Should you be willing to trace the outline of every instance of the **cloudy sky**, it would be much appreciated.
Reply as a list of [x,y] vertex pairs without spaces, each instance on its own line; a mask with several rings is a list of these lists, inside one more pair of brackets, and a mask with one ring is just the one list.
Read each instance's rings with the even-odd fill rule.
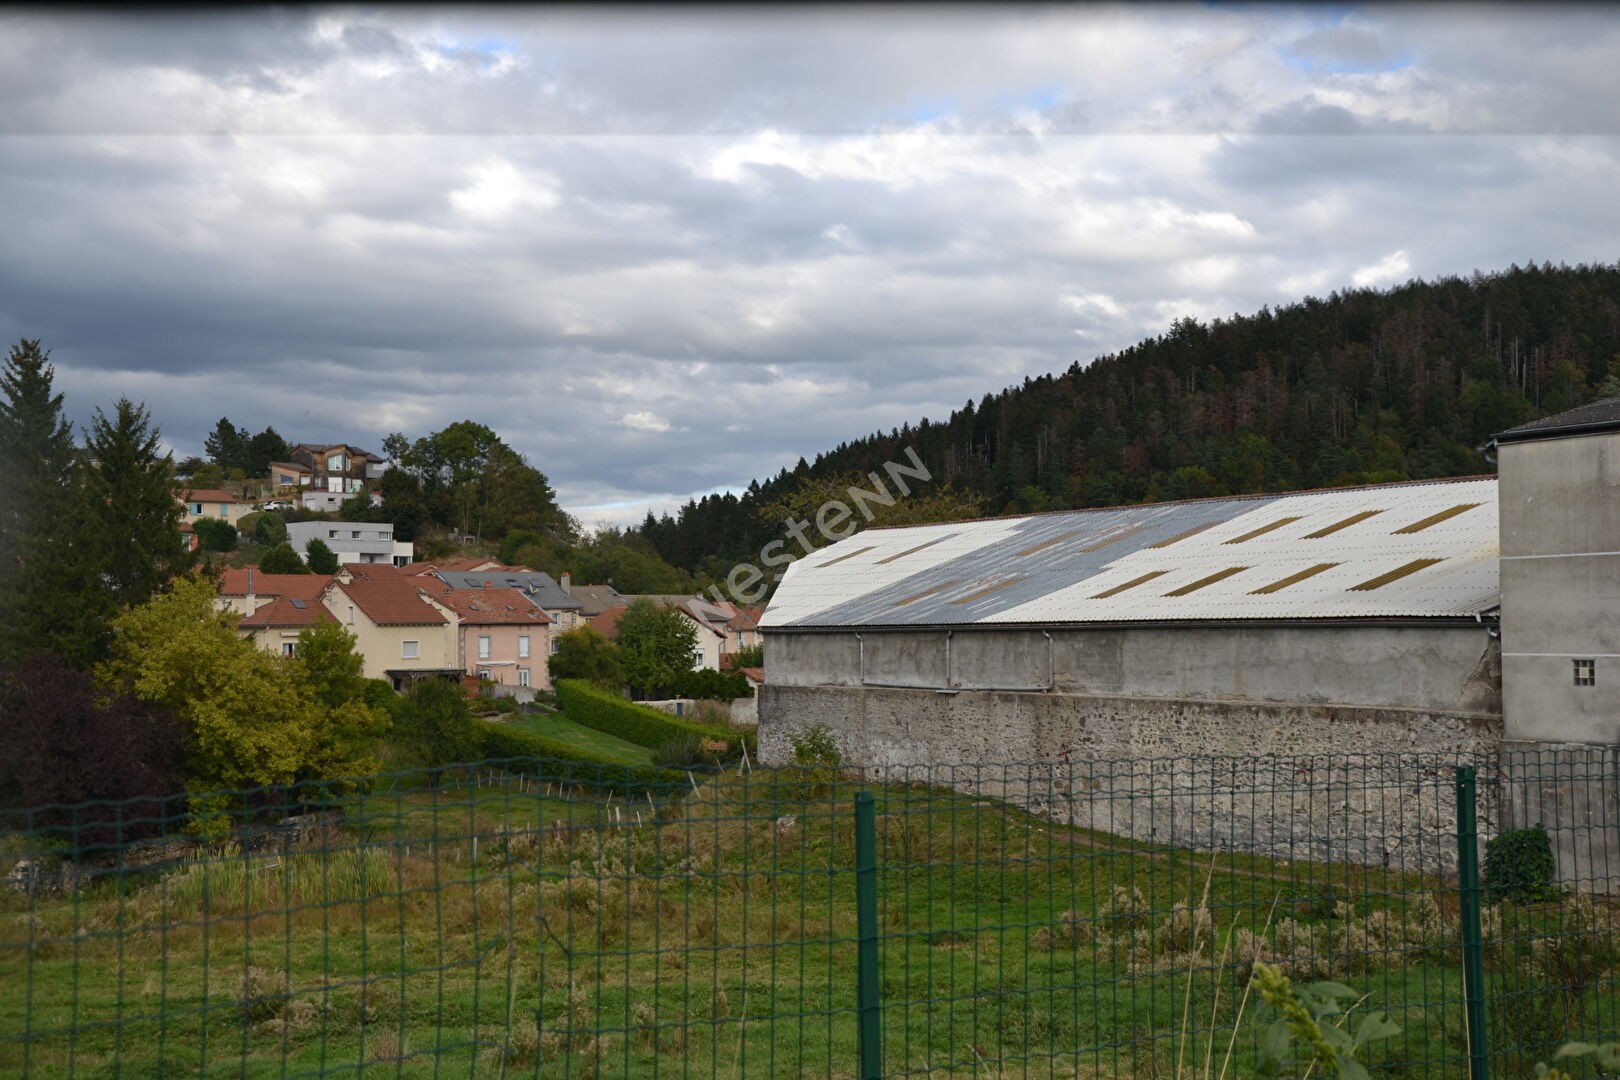
[[1541,262],[1613,261],[1620,256],[1620,11],[1604,7],[1230,5],[1006,8],[334,8],[158,15],[0,12],[0,339],[43,338],[74,421],[124,395],[147,403],[177,454],[193,454],[221,414],[256,431],[270,423],[293,441],[346,441],[374,449],[394,429],[417,436],[464,417],[488,424],[544,471],[582,522],[631,521],[704,492],[737,487],[847,439],[959,408],[968,399],[1160,333],[1178,316],[1219,317],[1343,288]]

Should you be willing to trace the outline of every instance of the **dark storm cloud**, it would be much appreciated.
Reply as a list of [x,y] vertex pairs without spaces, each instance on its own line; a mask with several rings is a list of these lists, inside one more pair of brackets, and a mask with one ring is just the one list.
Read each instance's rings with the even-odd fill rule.
[[757,9],[296,9],[125,17],[34,12],[0,16],[0,333],[46,339],[76,419],[123,393],[146,401],[179,452],[193,453],[219,416],[298,439],[345,439],[375,449],[390,430],[418,435],[466,417],[489,424],[536,462],[585,520],[631,520],[700,492],[738,486],[854,437],[948,412],[1003,386],[1123,347],[1185,315],[1223,316],[1338,288],[1528,261],[1612,259],[1620,19],[1601,9],[1192,7],[1133,8]]

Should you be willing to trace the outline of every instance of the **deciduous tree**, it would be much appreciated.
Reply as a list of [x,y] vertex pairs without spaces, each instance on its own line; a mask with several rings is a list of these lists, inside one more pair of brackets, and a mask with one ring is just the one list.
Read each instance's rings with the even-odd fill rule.
[[369,755],[361,752],[367,726],[377,724],[376,716],[332,707],[320,696],[324,687],[308,678],[308,668],[263,651],[236,633],[236,614],[216,609],[214,584],[198,577],[176,580],[173,589],[116,617],[113,654],[97,671],[105,687],[166,708],[188,724],[191,738],[186,773],[194,791],[257,786],[331,777],[366,775],[376,767]]
[[592,627],[583,625],[559,635],[556,640],[557,648],[549,659],[548,670],[553,681],[560,679],[582,679],[616,692],[622,691],[625,679],[618,646]]
[[696,628],[692,621],[675,608],[660,606],[642,597],[632,602],[620,621],[618,642],[626,680],[636,695],[642,697],[662,697],[668,695],[681,675],[692,670],[698,652]]

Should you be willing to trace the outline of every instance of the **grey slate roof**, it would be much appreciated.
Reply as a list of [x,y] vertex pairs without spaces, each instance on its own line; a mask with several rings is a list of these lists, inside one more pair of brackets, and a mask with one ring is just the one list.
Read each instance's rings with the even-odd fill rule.
[[1497,484],[1492,477],[1098,509],[862,531],[791,564],[760,623],[765,630],[985,625],[1056,625],[1379,618],[1471,620],[1499,606]]
[[486,583],[496,588],[517,588],[543,610],[550,611],[580,610],[582,605],[572,597],[547,573],[535,571],[519,571],[494,569],[482,571],[435,571],[434,576],[453,589],[482,589]]
[[1612,397],[1518,426],[1494,436],[1496,442],[1509,442],[1581,434],[1620,429],[1620,397]]
[[582,614],[587,617],[593,617],[613,608],[627,605],[630,601],[610,585],[590,585],[571,584],[569,592],[580,605]]

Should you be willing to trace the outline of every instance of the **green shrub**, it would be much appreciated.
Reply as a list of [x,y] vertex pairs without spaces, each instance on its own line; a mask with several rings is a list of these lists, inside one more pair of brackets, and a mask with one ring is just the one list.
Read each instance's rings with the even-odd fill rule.
[[682,735],[668,741],[653,749],[652,758],[655,765],[684,769],[706,768],[713,763],[713,756],[705,753],[702,739],[695,735]]
[[793,794],[807,800],[827,794],[837,781],[842,763],[842,756],[832,732],[823,725],[818,724],[789,734],[788,739],[793,748],[797,775],[796,781],[789,786]]
[[1507,899],[1522,903],[1532,902],[1556,896],[1556,867],[1549,836],[1539,824],[1531,828],[1508,830],[1487,842],[1483,868],[1482,882],[1486,901],[1494,903]]
[[562,680],[557,683],[558,703],[569,720],[645,747],[656,748],[675,739],[688,736],[727,743],[727,757],[740,755],[745,745],[751,754],[755,750],[753,734],[728,728],[706,726],[644,706],[632,703],[589,684],[574,680]]
[[673,688],[676,696],[704,700],[730,701],[753,696],[753,689],[746,677],[737,672],[723,673],[706,668],[682,673],[675,681]]
[[504,759],[508,770],[543,779],[622,791],[631,794],[673,792],[688,787],[690,782],[684,773],[662,768],[643,766],[628,766],[604,757],[598,757],[571,745],[500,723],[476,721],[482,742],[482,756],[489,759]]

